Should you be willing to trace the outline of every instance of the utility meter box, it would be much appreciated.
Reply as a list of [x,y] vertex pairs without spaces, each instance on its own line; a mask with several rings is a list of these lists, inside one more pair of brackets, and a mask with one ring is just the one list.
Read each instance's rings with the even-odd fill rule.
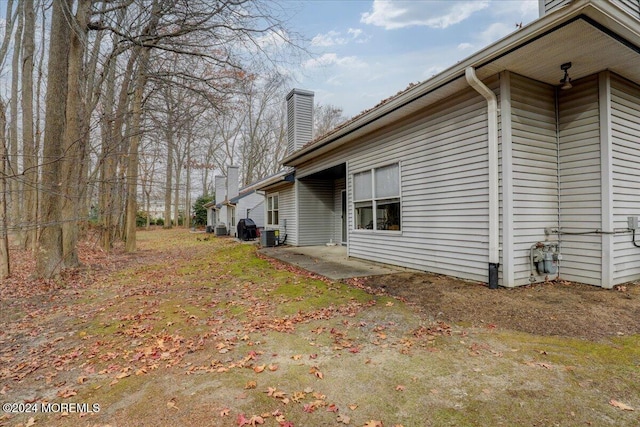
[[631,230],[637,230],[638,228],[638,217],[636,216],[629,216],[628,219],[628,228]]

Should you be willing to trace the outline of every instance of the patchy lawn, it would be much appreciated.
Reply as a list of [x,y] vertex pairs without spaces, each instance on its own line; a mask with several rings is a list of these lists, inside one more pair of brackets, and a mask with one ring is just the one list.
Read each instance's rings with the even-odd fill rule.
[[[335,283],[256,256],[254,246],[179,230],[139,232],[139,253],[134,256],[121,253],[104,254],[88,241],[81,250],[85,267],[57,281],[33,281],[27,278],[32,264],[27,254],[14,252],[16,277],[0,284],[0,403],[11,405],[0,416],[0,426],[168,426],[191,425],[230,426],[487,426],[637,426],[640,422],[640,289],[635,284],[611,292],[567,283],[494,291],[478,285],[433,275],[403,274]],[[20,414],[13,410],[39,410]]]

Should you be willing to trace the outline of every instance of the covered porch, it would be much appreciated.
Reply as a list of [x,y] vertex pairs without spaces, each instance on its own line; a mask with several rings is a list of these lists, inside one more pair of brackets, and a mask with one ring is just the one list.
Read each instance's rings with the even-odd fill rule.
[[330,244],[347,245],[348,236],[347,229],[347,205],[346,182],[346,164],[342,163],[328,168],[296,179],[297,183],[298,217],[299,237],[298,246],[310,246]]

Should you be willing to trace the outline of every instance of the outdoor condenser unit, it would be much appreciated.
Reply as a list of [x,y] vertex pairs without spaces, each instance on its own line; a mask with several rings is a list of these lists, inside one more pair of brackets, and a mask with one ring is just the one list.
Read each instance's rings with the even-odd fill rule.
[[262,247],[271,247],[276,246],[277,242],[277,231],[279,230],[265,230],[261,233],[260,238],[260,242]]

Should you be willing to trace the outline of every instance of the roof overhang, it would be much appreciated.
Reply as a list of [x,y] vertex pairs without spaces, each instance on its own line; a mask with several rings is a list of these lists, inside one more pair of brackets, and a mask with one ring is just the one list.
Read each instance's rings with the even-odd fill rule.
[[464,77],[466,67],[475,67],[478,78],[484,79],[503,71],[508,70],[535,80],[557,86],[563,75],[559,65],[571,61],[570,77],[575,80],[607,69],[635,82],[640,82],[640,21],[610,2],[579,0],[546,15],[500,40],[424,82],[414,86],[356,117],[332,132],[286,157],[282,163],[287,166],[298,166],[316,157],[393,123],[468,87]]
[[295,172],[291,170],[284,170],[268,179],[264,180],[261,184],[256,190],[261,191],[270,191],[282,186],[283,185],[291,185],[295,180]]

